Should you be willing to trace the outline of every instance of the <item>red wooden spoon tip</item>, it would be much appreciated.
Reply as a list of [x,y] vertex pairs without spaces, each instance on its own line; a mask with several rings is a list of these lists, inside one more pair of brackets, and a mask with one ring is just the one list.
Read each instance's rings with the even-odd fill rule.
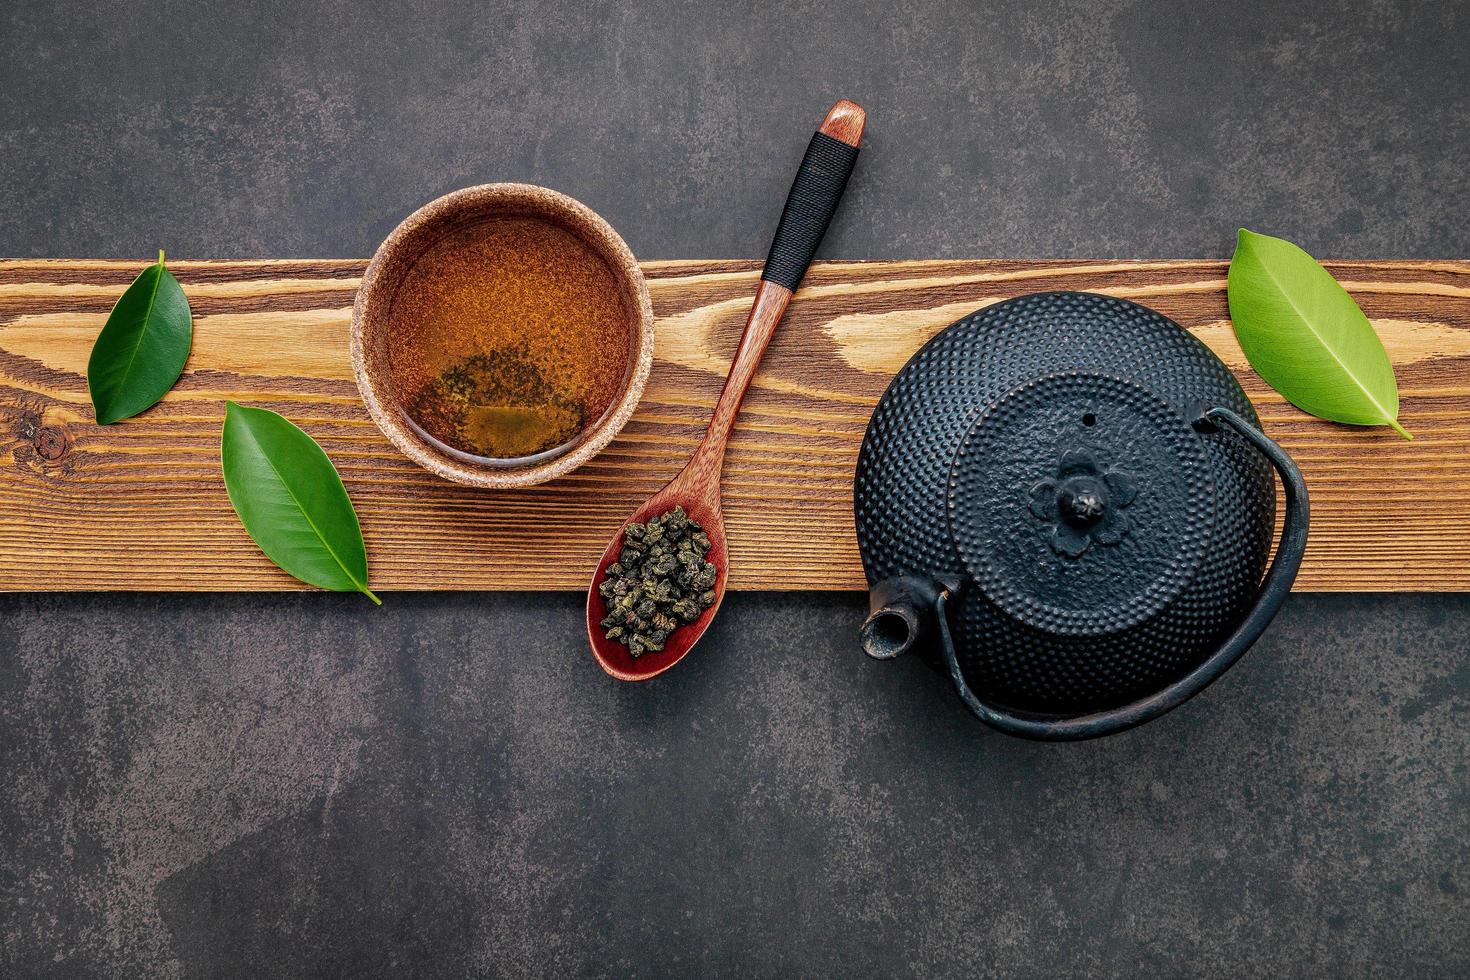
[[833,105],[817,131],[854,147],[859,147],[864,130],[866,114],[862,107],[844,98]]

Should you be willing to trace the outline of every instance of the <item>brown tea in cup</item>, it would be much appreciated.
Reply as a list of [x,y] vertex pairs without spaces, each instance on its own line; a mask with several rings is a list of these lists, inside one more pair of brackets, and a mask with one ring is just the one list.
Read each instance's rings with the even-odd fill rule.
[[509,216],[477,221],[453,229],[421,253],[398,285],[387,320],[387,365],[393,399],[414,432],[444,452],[482,464],[522,465],[556,457],[572,447],[603,418],[623,390],[634,351],[635,312],[626,308],[623,288],[602,254],[566,227],[532,217]]

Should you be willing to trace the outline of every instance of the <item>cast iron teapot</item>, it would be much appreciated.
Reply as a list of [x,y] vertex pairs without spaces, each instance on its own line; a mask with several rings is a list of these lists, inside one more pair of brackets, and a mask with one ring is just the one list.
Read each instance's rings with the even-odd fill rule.
[[[1218,678],[1259,637],[1288,594],[1306,548],[1309,497],[1292,458],[1261,432],[1256,414],[1231,372],[1206,346],[1168,317],[1126,300],[1076,291],[1032,294],[980,309],[934,336],[899,372],[872,414],[854,479],[856,530],[871,594],[871,613],[862,628],[862,647],[873,658],[889,659],[914,649],[950,677],[963,703],[983,722],[1013,735],[1039,739],[1081,739],[1119,732],[1168,712]],[[1276,558],[1266,570],[1275,516],[1274,468],[1283,484],[1286,514]]]

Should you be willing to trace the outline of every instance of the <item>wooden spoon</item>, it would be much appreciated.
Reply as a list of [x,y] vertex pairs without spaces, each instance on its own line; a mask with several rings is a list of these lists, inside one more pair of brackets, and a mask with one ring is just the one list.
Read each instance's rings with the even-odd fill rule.
[[[827,228],[855,162],[865,122],[864,109],[844,99],[831,108],[813,138],[790,191],[765,264],[749,317],[706,435],[685,467],[674,479],[637,509],[614,535],[593,576],[586,607],[589,642],[597,660],[611,676],[627,681],[648,680],[678,663],[699,640],[715,616],[725,594],[729,565],[721,506],[721,473],[725,452],[738,410],[768,343]],[[673,631],[662,650],[633,658],[625,645],[607,640],[601,622],[607,614],[605,601],[598,589],[608,566],[616,561],[623,547],[627,522],[643,523],[679,505],[704,528],[711,545],[706,557],[717,569],[714,603],[692,622]]]

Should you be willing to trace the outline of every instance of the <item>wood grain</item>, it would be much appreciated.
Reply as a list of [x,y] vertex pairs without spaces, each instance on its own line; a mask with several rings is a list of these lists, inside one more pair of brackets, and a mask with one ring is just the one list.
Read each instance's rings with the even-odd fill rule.
[[[279,410],[317,438],[340,468],[364,524],[374,589],[584,589],[609,537],[632,509],[675,474],[703,435],[756,289],[758,264],[741,260],[645,263],[657,319],[656,362],[643,403],[623,433],[592,463],[566,478],[532,490],[481,491],[440,481],[396,453],[368,418],[352,380],[346,337],[362,261],[171,262],[195,310],[195,345],[186,373],[164,402],[139,417],[108,427],[94,426],[83,373],[90,347],[115,299],[144,263],[91,260],[0,261],[0,590],[283,590],[301,587],[258,553],[230,509],[219,470],[219,436],[225,398]],[[1399,371],[1403,422],[1417,439],[1317,422],[1286,404],[1249,371],[1226,320],[1225,262],[995,261],[818,263],[792,302],[748,394],[726,458],[724,494],[732,589],[860,588],[863,582],[852,529],[850,480],[864,425],[890,376],[927,337],[970,310],[1023,292],[1087,288],[1144,302],[1191,328],[1236,369],[1268,429],[1301,463],[1313,495],[1312,539],[1297,588],[1330,591],[1470,591],[1470,261],[1328,263],[1378,328]]]

